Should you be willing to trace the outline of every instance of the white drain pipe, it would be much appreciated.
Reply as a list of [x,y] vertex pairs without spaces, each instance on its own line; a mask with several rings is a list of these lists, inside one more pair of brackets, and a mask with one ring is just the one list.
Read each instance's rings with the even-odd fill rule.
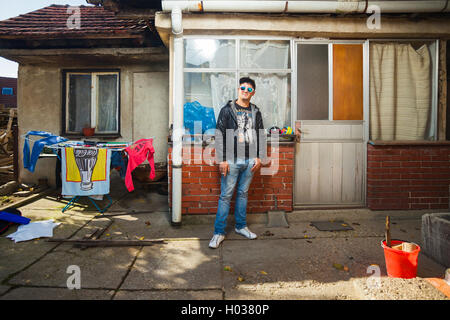
[[174,6],[171,11],[172,30],[173,36],[173,93],[173,124],[172,143],[173,143],[172,154],[172,225],[177,226],[181,224],[182,180],[182,139],[184,131],[183,122],[184,88],[184,76],[183,72],[184,60],[184,53],[182,19],[182,11],[179,6]]
[[373,1],[369,0],[351,1],[254,1],[248,1],[244,0],[240,1],[225,1],[209,0],[202,1],[192,0],[188,1],[170,0],[162,0],[162,11],[170,11],[175,7],[180,7],[183,11],[200,12],[239,12],[256,13],[261,12],[284,13],[363,13],[367,12],[368,7],[374,5],[380,8],[381,13],[403,13],[426,12],[450,12],[450,1],[444,0],[390,1]]

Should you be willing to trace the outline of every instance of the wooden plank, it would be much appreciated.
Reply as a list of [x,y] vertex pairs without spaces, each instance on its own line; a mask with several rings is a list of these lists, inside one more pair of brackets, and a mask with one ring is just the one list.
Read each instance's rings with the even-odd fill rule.
[[320,143],[319,146],[319,203],[332,203],[332,189],[333,183],[332,178],[333,148],[333,144],[329,143]]
[[47,240],[47,242],[56,242],[74,244],[72,245],[90,246],[88,247],[97,246],[107,247],[114,246],[150,246],[156,244],[161,244],[165,243],[164,239],[139,240],[101,240],[95,239],[97,240],[91,239],[66,239],[52,238]]
[[356,201],[355,192],[355,177],[356,155],[356,144],[352,143],[344,143],[343,146],[343,170],[342,177],[343,175],[342,184],[342,202],[348,203],[352,203]]
[[355,189],[355,202],[358,202],[363,203],[364,199],[364,193],[363,195],[364,187],[364,149],[363,144],[355,144],[356,151],[355,158],[355,183],[354,181]]
[[343,172],[342,163],[342,153],[343,143],[333,143],[333,154],[332,175],[333,179],[332,184],[332,201],[335,203],[342,203],[342,170]]
[[362,44],[333,44],[333,120],[363,120],[363,48]]
[[314,203],[318,203],[319,201],[319,182],[320,168],[320,164],[319,159],[320,161],[319,148],[319,143],[311,143],[310,160],[310,198],[310,202]]
[[311,144],[303,144],[300,142],[297,153],[296,160],[296,171],[295,180],[296,182],[295,197],[294,201],[297,203],[302,203],[310,198],[311,171]]

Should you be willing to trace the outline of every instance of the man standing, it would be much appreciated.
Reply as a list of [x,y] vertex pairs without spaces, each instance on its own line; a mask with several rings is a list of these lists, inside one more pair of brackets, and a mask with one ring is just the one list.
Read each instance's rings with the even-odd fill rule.
[[265,154],[265,134],[261,112],[254,104],[249,102],[255,93],[256,86],[254,80],[245,76],[239,80],[238,97],[236,101],[229,101],[220,111],[217,122],[215,139],[216,149],[216,157],[221,175],[221,192],[214,227],[214,234],[209,244],[209,248],[218,248],[220,244],[225,238],[225,228],[230,207],[230,203],[234,190],[237,184],[237,190],[235,204],[235,232],[250,239],[256,239],[256,235],[247,228],[246,215],[248,192],[254,173],[261,168],[261,159]]

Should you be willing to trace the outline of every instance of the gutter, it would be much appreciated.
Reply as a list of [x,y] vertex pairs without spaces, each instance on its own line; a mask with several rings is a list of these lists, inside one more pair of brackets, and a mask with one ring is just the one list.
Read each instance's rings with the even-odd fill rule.
[[450,12],[450,5],[448,0],[429,0],[407,1],[372,1],[368,0],[360,1],[250,1],[246,0],[238,1],[218,1],[210,0],[202,1],[192,0],[188,1],[170,0],[162,0],[162,10],[167,12],[178,6],[184,12],[235,12],[258,13],[333,13],[337,14],[348,13],[369,13],[373,13],[370,7],[375,6],[379,7],[381,13],[429,13]]

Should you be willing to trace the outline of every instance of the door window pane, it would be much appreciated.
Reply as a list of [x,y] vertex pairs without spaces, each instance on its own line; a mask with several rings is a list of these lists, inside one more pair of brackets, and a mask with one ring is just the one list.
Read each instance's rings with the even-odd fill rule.
[[117,75],[98,75],[98,104],[97,123],[96,132],[115,132],[118,130],[117,125],[117,109],[118,104],[117,89]]
[[248,74],[241,74],[240,77],[247,76],[255,80],[256,87],[255,94],[250,102],[254,103],[260,110],[263,118],[264,129],[268,129],[273,126],[282,127],[291,125],[291,111],[290,74],[276,74],[272,73],[268,74],[262,73],[252,73]]
[[328,72],[328,44],[298,44],[297,49],[297,64],[298,68],[297,85],[297,118],[300,120],[329,120],[329,90],[328,83],[329,79]]
[[269,69],[286,69],[290,68],[290,57],[289,53],[290,43],[288,40],[240,40],[240,68]]
[[185,39],[184,46],[185,44],[185,68],[235,68],[235,40],[203,39]]
[[68,100],[69,98],[68,109],[68,132],[81,132],[83,127],[91,127],[91,75],[81,75],[71,74],[69,77],[69,93]]

